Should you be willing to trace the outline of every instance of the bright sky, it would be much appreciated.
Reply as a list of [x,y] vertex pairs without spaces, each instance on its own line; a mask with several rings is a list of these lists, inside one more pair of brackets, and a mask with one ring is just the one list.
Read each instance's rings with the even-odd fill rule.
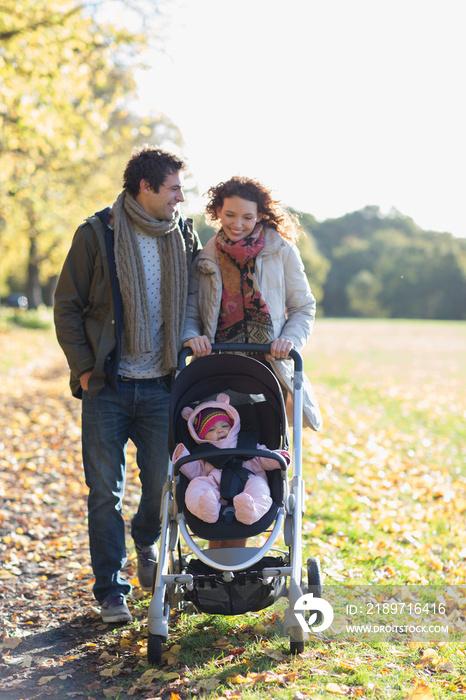
[[237,173],[261,179],[288,205],[314,215],[319,220],[336,217],[369,205],[379,205],[385,213],[393,206],[425,228],[466,236],[465,210],[466,116],[466,79],[465,0],[203,0],[169,0],[160,19],[165,51],[154,51],[147,57],[151,67],[140,79],[145,108],[165,112],[182,131],[185,154],[200,192]]

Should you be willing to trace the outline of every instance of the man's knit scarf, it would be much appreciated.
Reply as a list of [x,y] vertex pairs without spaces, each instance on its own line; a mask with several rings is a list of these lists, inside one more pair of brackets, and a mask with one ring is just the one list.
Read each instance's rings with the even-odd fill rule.
[[118,197],[113,206],[115,242],[115,263],[123,304],[125,340],[129,352],[137,354],[151,352],[153,348],[151,328],[151,319],[144,266],[135,230],[139,230],[144,234],[156,238],[160,261],[163,334],[163,368],[168,371],[176,368],[179,348],[184,321],[187,292],[187,270],[184,240],[176,218],[169,221],[160,221],[149,216],[132,195],[124,191]]
[[231,242],[222,229],[217,233],[215,241],[219,256],[219,261],[223,287],[221,305],[215,338],[216,342],[230,342],[268,344],[274,339],[273,325],[268,307],[261,295],[255,276],[255,259],[265,244],[265,232],[262,225],[258,223],[251,234],[239,241]]

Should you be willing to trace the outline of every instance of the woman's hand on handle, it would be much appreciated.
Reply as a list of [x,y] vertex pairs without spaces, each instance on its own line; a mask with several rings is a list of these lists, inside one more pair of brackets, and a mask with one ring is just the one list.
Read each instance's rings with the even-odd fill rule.
[[270,353],[267,357],[268,361],[272,361],[276,359],[284,359],[288,357],[289,353],[293,347],[293,343],[285,338],[275,338],[271,344]]
[[211,344],[207,336],[197,336],[186,341],[184,344],[185,347],[190,347],[192,351],[194,357],[199,357],[206,356],[211,354]]

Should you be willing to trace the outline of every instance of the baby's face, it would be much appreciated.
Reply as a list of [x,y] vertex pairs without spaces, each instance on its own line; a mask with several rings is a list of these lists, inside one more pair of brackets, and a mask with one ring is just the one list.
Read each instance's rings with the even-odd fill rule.
[[211,442],[215,442],[220,440],[224,438],[229,434],[231,427],[227,421],[223,420],[218,420],[206,434],[204,439]]

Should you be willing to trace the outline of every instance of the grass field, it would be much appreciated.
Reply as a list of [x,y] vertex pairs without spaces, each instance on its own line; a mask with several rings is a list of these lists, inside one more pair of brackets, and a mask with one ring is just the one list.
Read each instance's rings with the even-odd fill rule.
[[[305,367],[321,403],[324,420],[323,432],[304,431],[304,470],[307,500],[303,531],[305,556],[319,556],[324,574],[324,594],[344,601],[333,631],[312,636],[303,655],[288,657],[288,640],[280,636],[280,606],[237,618],[175,613],[164,659],[166,665],[152,683],[165,682],[159,697],[175,699],[207,695],[217,698],[326,699],[337,696],[422,700],[459,698],[466,694],[465,582],[466,578],[466,490],[465,433],[466,324],[444,322],[372,321],[319,319],[305,354]],[[18,377],[29,377],[28,385],[34,392],[49,361],[57,367],[53,381],[54,402],[60,391],[67,392],[66,368],[50,331],[13,330],[0,333],[0,374],[7,393],[18,394]],[[421,617],[407,618],[407,598],[396,597],[389,614],[379,605],[378,623],[391,625],[433,620],[432,601],[440,601],[449,633],[422,635],[394,631],[380,634],[349,631],[345,624],[352,621],[345,606],[353,602],[358,587],[363,591],[365,622],[375,622],[366,606],[384,602],[385,591],[417,591],[427,605]],[[144,614],[128,629],[113,632],[114,639],[129,639],[133,645],[145,645]],[[134,676],[113,697],[151,697],[148,686],[134,684]],[[137,475],[133,472],[128,483],[128,508],[138,501]],[[148,595],[136,592],[134,605],[144,612],[148,604]],[[79,440],[76,412],[73,408],[74,433]]]
[[465,509],[465,431],[466,325],[458,323],[324,320],[319,322],[306,359],[306,370],[314,382],[323,408],[325,425],[322,433],[305,438],[310,540],[324,536],[323,547],[335,567],[339,561],[348,579],[356,565],[357,577],[373,582],[383,575],[378,564],[385,561],[390,570],[386,578],[398,582],[429,582],[462,584],[466,571],[463,558],[466,551]]

